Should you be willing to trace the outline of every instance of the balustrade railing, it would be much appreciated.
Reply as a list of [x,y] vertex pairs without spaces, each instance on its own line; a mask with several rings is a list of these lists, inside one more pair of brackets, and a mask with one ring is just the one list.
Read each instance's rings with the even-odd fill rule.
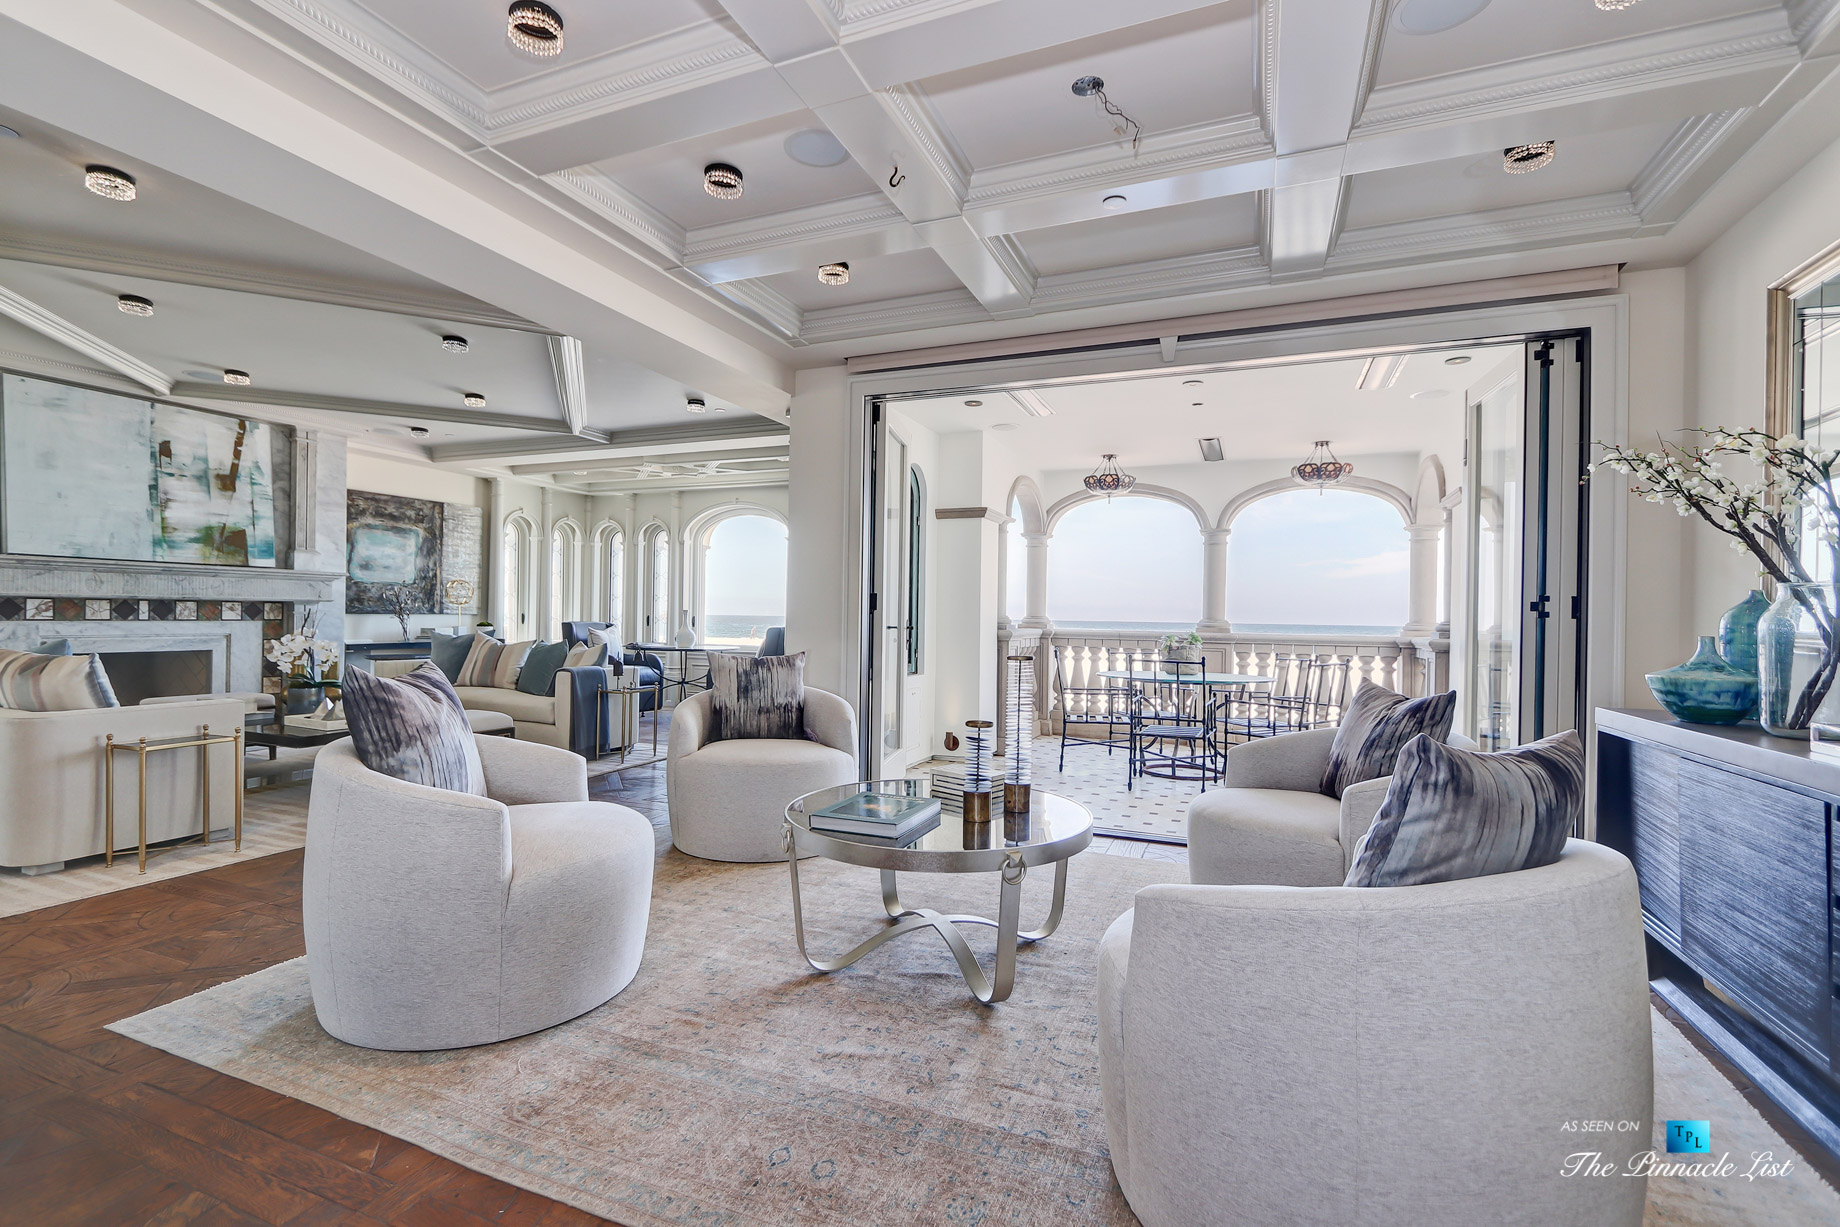
[[[1201,647],[1202,667],[1208,672],[1270,676],[1273,693],[1294,694],[1302,690],[1299,675],[1303,662],[1311,660],[1332,666],[1347,664],[1346,695],[1352,695],[1364,679],[1409,695],[1426,695],[1447,686],[1449,642],[1443,639],[1407,639],[1387,636],[1289,637],[1233,633],[1209,637]],[[1161,633],[1096,632],[1057,628],[1044,634],[1037,631],[1037,702],[1041,732],[1059,732],[1063,685],[1070,692],[1065,703],[1078,716],[1112,715],[1121,724],[1128,719],[1129,692],[1136,679],[1121,682],[1101,676],[1107,671],[1126,671],[1151,684],[1159,676]],[[1062,675],[1057,679],[1053,651],[1059,648]],[[1324,721],[1332,724],[1340,712],[1323,712]]]

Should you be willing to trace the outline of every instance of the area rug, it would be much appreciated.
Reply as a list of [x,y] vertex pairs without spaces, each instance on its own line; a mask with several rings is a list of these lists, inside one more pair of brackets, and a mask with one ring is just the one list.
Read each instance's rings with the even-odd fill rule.
[[[811,975],[793,949],[784,866],[718,866],[670,853],[660,859],[645,962],[635,983],[606,1007],[539,1035],[479,1049],[419,1054],[369,1052],[332,1041],[314,1022],[302,961],[292,961],[114,1024],[114,1031],[421,1145],[458,1163],[632,1227],[672,1224],[1133,1224],[1107,1159],[1096,1055],[1095,942],[1140,886],[1185,877],[1183,866],[1090,854],[1075,857],[1062,930],[1019,956],[1015,995],[994,1009],[972,1003],[943,944],[923,933],[894,941],[844,973]],[[1764,1189],[1738,1181],[1652,1181],[1650,1222],[1668,1227],[1840,1221],[1840,1201],[1802,1167]],[[1716,1148],[1790,1150],[1704,1059],[1657,1015],[1658,1115],[1714,1120]],[[874,928],[880,909],[876,874],[812,860],[802,872],[813,952],[836,952]],[[973,876],[904,881],[915,901],[951,912],[989,912],[996,902],[994,880]],[[1025,925],[1045,907],[1049,876],[1038,873],[1026,883]]]
[[309,786],[303,783],[245,793],[244,836],[240,853],[231,840],[215,839],[211,844],[180,847],[150,858],[145,876],[138,872],[136,851],[117,855],[113,866],[105,865],[101,857],[88,858],[57,872],[30,876],[11,871],[0,873],[0,917],[9,916],[303,847],[305,843]]

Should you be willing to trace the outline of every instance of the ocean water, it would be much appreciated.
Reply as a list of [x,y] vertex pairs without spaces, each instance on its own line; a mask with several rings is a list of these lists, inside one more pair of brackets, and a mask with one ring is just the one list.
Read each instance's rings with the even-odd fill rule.
[[702,632],[709,639],[719,641],[734,641],[759,642],[768,627],[784,625],[786,616],[782,613],[777,615],[761,614],[744,614],[740,615],[712,614],[705,617]]

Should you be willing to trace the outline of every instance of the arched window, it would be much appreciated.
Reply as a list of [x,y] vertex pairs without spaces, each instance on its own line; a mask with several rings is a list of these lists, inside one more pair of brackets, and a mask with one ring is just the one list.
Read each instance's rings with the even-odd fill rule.
[[759,646],[768,627],[784,624],[786,604],[787,527],[768,515],[740,513],[719,517],[700,530],[696,560],[700,570],[694,579],[700,606],[702,639],[712,645]]
[[555,524],[552,531],[550,583],[551,617],[558,624],[580,618],[580,533],[573,521],[563,520]]
[[1345,633],[1397,634],[1407,616],[1409,547],[1399,512],[1389,502],[1361,492],[1294,490],[1255,501],[1233,520],[1228,546],[1227,615],[1235,630],[1264,633],[1333,628]]
[[642,537],[642,639],[649,643],[662,643],[670,637],[670,536],[664,525],[654,524],[646,529]]
[[529,628],[535,591],[534,572],[536,559],[531,547],[532,524],[521,515],[511,515],[505,522],[501,543],[501,595],[504,624],[499,628],[501,635],[509,641],[517,639]]
[[610,624],[615,640],[619,641],[624,614],[624,589],[625,545],[623,532],[618,525],[606,524],[600,530],[597,554],[599,570],[598,616]]
[[1186,507],[1161,499],[1129,496],[1079,504],[1066,511],[1055,524],[1050,548],[1048,615],[1055,624],[1104,628],[1192,629],[1202,614],[1202,539],[1197,519]]

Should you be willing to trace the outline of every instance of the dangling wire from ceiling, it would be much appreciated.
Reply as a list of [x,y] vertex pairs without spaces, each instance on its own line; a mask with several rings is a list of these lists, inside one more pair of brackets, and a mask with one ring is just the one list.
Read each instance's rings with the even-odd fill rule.
[[1138,151],[1141,138],[1141,125],[1106,95],[1104,79],[1089,74],[1074,81],[1071,88],[1075,96],[1096,98],[1103,111],[1117,120],[1113,130],[1121,137],[1128,137],[1134,156]]

